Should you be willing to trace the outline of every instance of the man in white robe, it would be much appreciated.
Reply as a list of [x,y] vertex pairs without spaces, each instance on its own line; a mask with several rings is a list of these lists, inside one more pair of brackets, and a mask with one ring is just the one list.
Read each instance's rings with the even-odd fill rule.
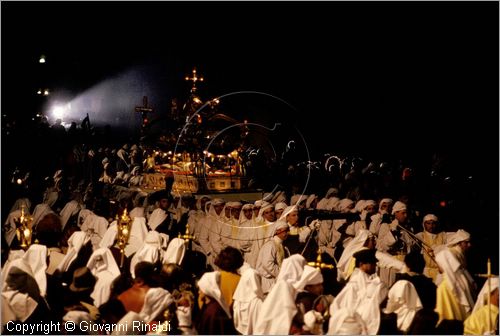
[[258,243],[258,247],[261,248],[269,240],[273,237],[274,224],[276,220],[274,211],[274,207],[271,203],[263,202],[259,211],[258,215],[255,220],[256,226],[258,227],[257,231]]
[[427,251],[421,251],[425,261],[425,266],[423,274],[432,279],[435,283],[440,270],[434,259],[436,253],[446,247],[447,237],[447,233],[438,230],[438,217],[432,214],[427,214],[423,219],[422,225],[424,230],[415,235],[425,244],[424,247],[428,247]]
[[256,269],[262,277],[262,289],[264,293],[268,293],[273,285],[275,284],[283,259],[289,257],[289,250],[283,245],[283,241],[288,237],[289,227],[287,223],[283,221],[277,221],[275,228],[273,238],[266,242],[262,247],[259,252],[256,264]]
[[238,234],[239,246],[240,250],[244,253],[244,260],[253,268],[255,268],[259,252],[258,237],[258,232],[259,228],[256,225],[253,212],[253,204],[246,204],[242,206],[239,218],[239,227]]
[[470,314],[474,306],[476,285],[466,267],[465,253],[471,246],[469,233],[460,229],[450,238],[447,244],[448,248],[441,250],[436,256],[436,261],[443,272],[442,280],[437,289],[437,296],[436,311],[439,315],[439,324],[443,320],[455,320],[464,321]]
[[201,196],[197,201],[196,205],[197,209],[195,210],[191,210],[188,214],[188,223],[190,231],[195,237],[193,241],[192,247],[193,251],[201,252],[206,255],[208,251],[205,251],[202,247],[200,243],[200,238],[202,229],[207,213],[205,210],[207,204],[211,199],[207,196]]
[[374,235],[378,237],[381,224],[384,222],[389,222],[388,218],[392,210],[393,200],[389,198],[383,198],[379,203],[378,213],[375,214],[371,216],[371,222],[369,227],[370,233],[371,231]]
[[356,205],[356,210],[360,215],[360,219],[348,226],[346,230],[346,234],[354,237],[360,230],[365,229],[365,230],[369,228],[369,224],[367,224],[368,220],[372,220],[370,218],[373,214],[373,210],[375,206],[375,201],[371,200],[360,200]]
[[337,313],[343,309],[347,309],[351,312],[356,312],[362,319],[366,327],[368,334],[374,335],[377,334],[380,324],[380,305],[387,295],[387,287],[376,274],[376,269],[377,259],[375,256],[375,250],[365,249],[354,254],[356,261],[356,267],[347,284],[337,296],[330,307],[330,317],[328,334],[333,334],[334,330],[338,330],[341,322],[339,318],[344,315]]
[[[411,252],[412,247],[414,244],[414,239],[402,228],[407,221],[408,216],[406,204],[398,201],[394,205],[392,211],[394,218],[390,224],[384,223],[381,224],[376,246],[378,250],[388,253],[399,260],[404,261],[404,256]],[[388,287],[391,287],[394,282],[397,271],[391,268],[382,267],[379,274],[382,281],[384,281]]]
[[225,246],[231,246],[235,248],[240,249],[239,232],[240,230],[239,219],[242,207],[241,202],[228,202],[226,205],[226,209],[229,208],[230,215],[228,220],[226,220],[223,226],[222,231],[223,239],[225,243]]
[[[369,230],[360,230],[353,240],[351,240],[344,250],[337,264],[337,280],[340,282],[344,282],[348,280],[355,268],[356,260],[353,256],[356,252],[365,249],[375,249],[376,242],[376,238]],[[377,259],[377,266],[380,268],[391,268],[398,272],[403,273],[408,271],[405,263],[395,258],[389,254],[376,250],[375,255]]]
[[206,251],[207,263],[211,265],[215,270],[216,268],[213,263],[216,257],[225,246],[222,237],[223,221],[222,217],[225,204],[224,200],[219,198],[212,200],[208,213],[204,220],[202,228],[200,232],[200,244],[204,251]]

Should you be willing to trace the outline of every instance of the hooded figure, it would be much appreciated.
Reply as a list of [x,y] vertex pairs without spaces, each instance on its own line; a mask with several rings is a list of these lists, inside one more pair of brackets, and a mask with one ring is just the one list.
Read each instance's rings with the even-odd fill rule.
[[470,234],[463,230],[459,230],[447,241],[448,248],[444,249],[437,254],[435,260],[443,272],[443,281],[438,285],[437,294],[436,312],[440,315],[438,324],[443,320],[455,320],[464,321],[470,314],[474,305],[473,293],[476,287],[475,282],[466,268],[465,252],[470,248]]
[[[488,287],[488,281],[486,281],[478,296],[477,300],[471,315],[464,321],[464,334],[479,335],[494,334],[497,325],[494,321],[498,321],[499,312],[498,303],[499,294],[498,290],[499,286],[499,277],[494,277],[490,279],[490,284]],[[487,297],[490,296],[490,306],[487,305],[488,302]],[[489,286],[491,287],[489,291]]]
[[248,268],[243,272],[233,297],[233,304],[234,324],[238,332],[245,335],[249,335],[253,334],[254,326],[256,322],[258,314],[261,308],[264,298],[264,293],[262,292],[260,275],[253,268]]
[[144,302],[142,309],[139,314],[144,322],[149,323],[155,320],[160,317],[160,313],[162,315],[169,305],[174,304],[174,299],[172,295],[166,290],[162,288],[158,287],[156,288],[150,288],[147,293],[145,297]]
[[283,221],[277,221],[274,227],[272,238],[263,245],[259,252],[256,264],[256,269],[262,277],[262,288],[264,293],[268,293],[276,281],[276,277],[278,276],[283,260],[290,255],[289,251],[283,244],[283,242],[288,236],[289,227],[287,223]]
[[138,263],[143,261],[148,262],[154,264],[158,262],[163,259],[162,238],[158,232],[154,231],[151,231],[147,233],[144,243],[140,249],[134,254],[130,263],[130,272],[133,278],[135,278],[135,267]]
[[[257,218],[256,216],[255,222],[258,228],[257,230],[258,246],[260,248],[270,239],[273,237],[273,229],[275,221],[270,219],[272,214],[274,211],[274,206],[270,203],[263,201],[258,213]],[[271,215],[268,215],[269,212]]]
[[102,304],[108,301],[111,293],[111,286],[114,280],[120,275],[120,271],[112,254],[108,248],[99,248],[92,254],[86,266],[90,269],[92,273],[97,279],[94,289],[91,296],[94,300],[94,306],[98,307]]
[[[2,287],[2,298],[1,302],[2,308],[1,312],[2,316],[1,325],[3,326],[10,321],[19,321],[28,323],[28,319],[33,318],[32,323],[39,323],[41,319],[46,317],[49,312],[44,300],[42,297],[32,269],[25,258],[18,258],[9,263],[2,271],[3,282]],[[38,316],[39,320],[34,316]]]
[[82,231],[75,231],[68,240],[68,249],[66,255],[58,266],[57,269],[62,272],[67,272],[72,262],[76,259],[81,248],[90,240],[90,236],[86,233]]
[[82,204],[81,204],[76,200],[70,200],[64,207],[61,211],[60,214],[61,220],[61,224],[63,231],[68,221],[71,217],[76,215],[82,208]]
[[[201,246],[206,253],[208,263],[215,267],[213,263],[215,258],[225,246],[222,238],[223,222],[223,217],[224,213],[223,208],[225,204],[224,199],[216,198],[210,202],[208,213],[205,217],[201,228],[199,240]],[[220,210],[219,214],[216,212]]]
[[400,331],[406,334],[412,323],[416,313],[423,307],[417,292],[413,284],[406,280],[398,280],[391,288],[388,293],[388,299],[386,307],[384,310],[385,314],[396,313],[397,315],[397,326]]
[[167,249],[164,255],[162,263],[164,264],[173,263],[178,264],[176,265],[181,265],[185,254],[186,248],[185,242],[183,239],[179,238],[173,238],[168,245]]
[[47,247],[43,245],[36,244],[32,244],[28,249],[22,258],[30,265],[33,275],[38,285],[40,292],[40,294],[43,298],[46,294],[47,288],[47,278],[46,274],[47,264],[46,262],[47,258]]
[[275,284],[263,303],[257,317],[257,323],[255,324],[253,332],[257,335],[288,335],[292,324],[293,319],[297,312],[297,308],[295,301],[297,291],[290,282],[281,280]]
[[376,236],[378,237],[380,229],[381,224],[384,222],[390,222],[389,217],[389,211],[393,203],[393,200],[389,198],[383,198],[379,203],[379,208],[378,213],[375,214],[371,216],[371,222],[369,228],[370,232],[371,232]]
[[92,213],[86,216],[84,221],[81,227],[81,230],[87,233],[90,237],[94,251],[98,249],[103,238],[105,234],[108,229],[109,223],[106,218],[97,215]]
[[[446,247],[447,238],[447,234],[443,232],[438,229],[438,217],[432,214],[428,214],[423,218],[422,225],[423,231],[416,234],[416,235],[425,245],[433,249],[434,254],[436,254],[442,249]],[[430,255],[422,250],[422,254],[425,261],[425,267],[423,273],[426,276],[433,279],[434,282],[437,282],[437,278],[439,273],[439,269],[434,259],[429,256]]]
[[300,279],[304,270],[304,268],[307,263],[306,259],[302,255],[298,254],[294,254],[283,260],[282,266],[276,280],[279,281],[283,280],[295,286],[295,285]]
[[347,309],[351,312],[357,312],[361,317],[366,327],[367,333],[373,335],[377,334],[380,324],[380,305],[387,295],[387,288],[385,285],[375,273],[375,268],[377,261],[374,250],[362,250],[355,253],[356,263],[356,268],[352,274],[347,284],[335,298],[330,308],[330,315],[329,330],[335,329],[335,325],[342,324],[338,321],[342,315],[337,313],[342,309]]
[[200,308],[199,320],[197,322],[196,328],[199,334],[216,334],[220,335],[227,334],[236,334],[236,332],[230,310],[222,296],[222,293],[220,287],[220,272],[217,271],[204,273],[198,282],[198,285],[200,293],[198,301]]

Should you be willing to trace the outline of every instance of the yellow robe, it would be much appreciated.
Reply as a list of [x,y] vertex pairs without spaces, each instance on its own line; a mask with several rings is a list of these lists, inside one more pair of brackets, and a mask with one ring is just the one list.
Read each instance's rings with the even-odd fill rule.
[[443,274],[443,280],[437,289],[437,298],[435,312],[439,314],[439,318],[438,325],[443,320],[458,320],[463,321],[467,318],[467,314],[462,306],[459,302],[448,283],[449,281],[446,276],[446,274]]
[[[425,231],[419,234],[423,241],[427,246],[435,247],[436,246],[443,245],[445,242],[445,233],[443,232],[434,235],[427,233]],[[435,283],[437,276],[439,273],[438,265],[427,253],[423,253],[424,258],[426,266],[425,266],[423,274],[433,279]]]
[[[465,320],[464,325],[464,335],[483,335],[488,332],[488,316],[489,310],[488,305],[485,305],[472,314]],[[494,331],[496,328],[495,323],[497,323],[497,319],[499,314],[499,310],[498,306],[490,305],[491,309],[491,331]]]
[[235,291],[241,277],[240,275],[234,273],[228,272],[221,270],[220,272],[221,276],[221,280],[220,287],[221,293],[224,300],[227,304],[229,308],[233,301],[233,295]]

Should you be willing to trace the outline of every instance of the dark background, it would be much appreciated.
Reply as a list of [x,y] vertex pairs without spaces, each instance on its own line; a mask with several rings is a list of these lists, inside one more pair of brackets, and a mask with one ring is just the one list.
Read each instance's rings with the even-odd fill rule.
[[[325,142],[342,143],[356,150],[386,151],[420,151],[427,147],[458,152],[474,157],[478,147],[492,147],[492,152],[498,153],[498,2],[474,3],[463,2],[343,3],[209,3],[125,2],[119,3],[61,2],[3,2],[2,8],[2,114],[19,116],[31,113],[38,102],[33,92],[41,81],[48,82],[52,88],[76,95],[105,79],[139,65],[147,65],[157,84],[152,90],[167,101],[188,90],[183,78],[195,65],[206,79],[199,93],[207,97],[243,90],[254,90],[276,95],[296,107],[301,128],[307,134],[312,128]],[[40,54],[48,55],[47,70],[42,74],[37,60]],[[158,109],[168,109],[167,103],[155,102]]]

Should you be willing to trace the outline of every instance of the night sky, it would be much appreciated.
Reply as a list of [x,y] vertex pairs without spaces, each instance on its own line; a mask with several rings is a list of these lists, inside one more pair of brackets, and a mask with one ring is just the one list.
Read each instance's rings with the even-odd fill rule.
[[[183,78],[195,65],[206,79],[198,92],[205,99],[241,90],[254,90],[279,97],[295,107],[286,117],[297,124],[313,148],[345,149],[360,153],[414,152],[418,154],[439,151],[480,160],[477,148],[490,147],[495,155],[498,151],[498,2],[424,2],[380,3],[344,2],[237,3],[99,2],[2,2],[2,113],[10,118],[33,115],[40,110],[41,100],[35,93],[38,87],[47,84],[54,94],[70,99],[95,88],[111,78],[114,82],[108,83],[105,96],[108,103],[116,102],[114,95],[126,96],[128,100],[122,110],[141,104],[143,95],[148,95],[158,114],[167,110],[171,98],[184,95],[190,90]],[[235,116],[252,118],[252,107],[257,106],[254,117],[258,119],[259,102],[245,98],[239,104],[242,115]],[[42,67],[36,61],[44,53],[49,61]],[[88,94],[85,101],[92,105],[92,95]],[[127,83],[131,70],[136,78]]]

